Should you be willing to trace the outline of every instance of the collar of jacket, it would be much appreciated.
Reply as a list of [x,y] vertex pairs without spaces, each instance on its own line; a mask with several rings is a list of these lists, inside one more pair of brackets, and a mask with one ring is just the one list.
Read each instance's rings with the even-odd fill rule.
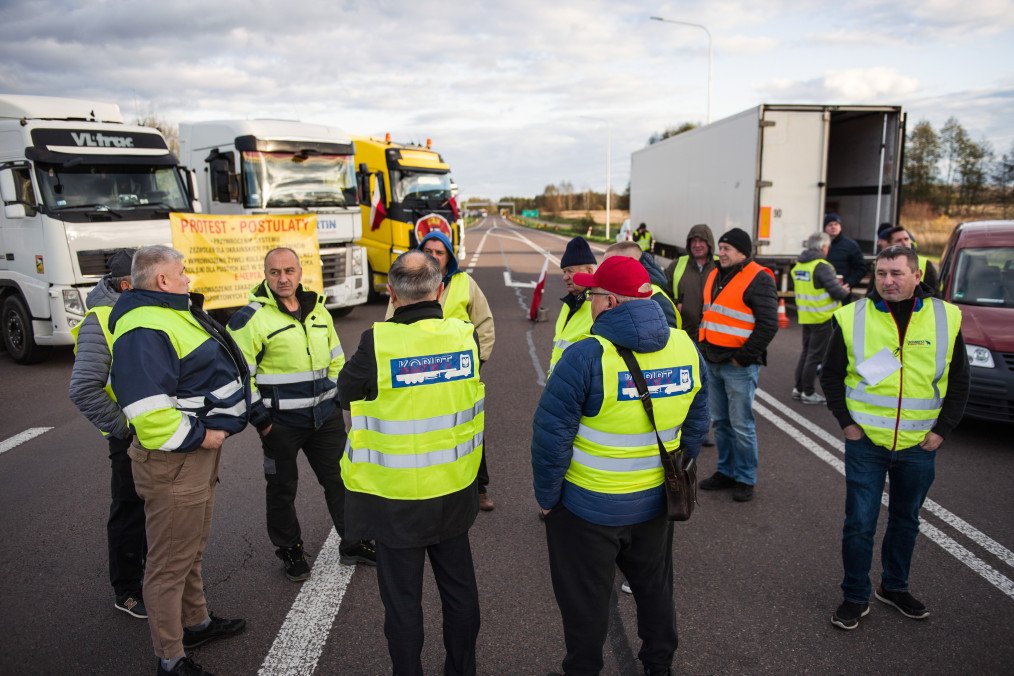
[[[250,292],[249,300],[259,302],[265,305],[272,305],[284,312],[288,312],[281,307],[279,296],[267,285],[266,280],[263,281]],[[316,304],[323,299],[317,293],[307,290],[299,284],[296,290],[296,297],[299,303],[301,313],[304,318],[313,310]]]
[[572,310],[576,310],[587,298],[587,292],[585,291],[577,295],[569,293],[560,299],[563,303],[567,304]]
[[737,263],[727,268],[722,267],[720,264],[716,263],[719,271],[719,275],[720,279],[727,279],[737,273],[753,260],[753,257],[749,257],[738,263]]
[[396,308],[392,317],[386,321],[397,323],[407,324],[424,319],[443,319],[443,314],[442,307],[438,301],[434,300],[427,300],[414,303]]

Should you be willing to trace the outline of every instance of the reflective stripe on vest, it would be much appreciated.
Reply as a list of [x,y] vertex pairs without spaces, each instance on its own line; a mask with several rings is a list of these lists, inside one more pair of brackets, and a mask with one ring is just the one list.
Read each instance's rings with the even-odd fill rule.
[[830,265],[827,261],[821,258],[817,258],[810,261],[797,263],[793,266],[791,273],[793,280],[799,324],[820,324],[830,320],[835,310],[841,307],[841,303],[833,299],[826,289],[816,287],[814,280],[814,273],[819,265]]
[[719,272],[719,267],[712,269],[704,285],[704,309],[698,340],[718,346],[732,348],[739,348],[745,345],[755,326],[753,311],[744,303],[743,297],[749,285],[757,275],[763,272],[773,276],[772,271],[750,260],[722,289],[714,300],[711,294]]
[[652,299],[659,303],[659,295],[661,295],[661,302],[670,305],[675,316],[676,326],[675,328],[680,329],[682,326],[682,319],[677,309],[675,304],[670,296],[666,293],[662,287],[653,283],[651,284],[652,294]]
[[484,388],[478,376],[478,352],[471,324],[457,319],[425,319],[408,325],[386,322],[373,324],[378,394],[375,400],[351,402],[352,422],[348,450],[341,459],[341,473],[347,489],[391,499],[429,499],[462,490],[475,481],[481,459],[484,422]]
[[[935,424],[947,392],[947,378],[955,340],[960,327],[960,309],[939,299],[925,298],[916,302],[921,305],[912,312],[903,345],[899,345],[897,327],[890,312],[880,310],[872,301],[865,299],[836,311],[835,316],[841,328],[849,360],[845,378],[847,407],[851,416],[874,443],[890,450],[906,449],[918,445]],[[879,382],[871,385],[857,372],[856,365],[885,350],[894,355],[901,363],[901,367]]]
[[[573,455],[564,479],[586,490],[609,494],[622,494],[643,491],[660,485],[663,477],[656,438],[625,363],[611,343],[600,336],[593,336],[602,346],[602,382],[603,402],[598,415],[582,417],[573,444]],[[682,331],[670,328],[666,346],[657,352],[636,355],[650,391],[656,420],[665,427],[658,432],[667,450],[673,451],[679,447],[682,424],[701,386],[699,370],[700,357],[690,338]]]
[[591,328],[593,323],[590,300],[585,299],[580,305],[568,318],[570,307],[567,303],[563,304],[555,326],[554,342],[547,374],[551,373],[555,365],[559,360],[566,349],[573,344],[591,335]]
[[468,310],[468,306],[470,302],[470,282],[466,272],[460,272],[452,275],[440,300],[445,318],[453,318],[468,322],[472,322]]

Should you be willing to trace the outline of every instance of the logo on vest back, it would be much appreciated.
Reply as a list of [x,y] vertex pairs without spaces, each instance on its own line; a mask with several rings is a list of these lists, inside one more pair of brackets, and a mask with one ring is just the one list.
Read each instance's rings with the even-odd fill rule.
[[801,281],[809,282],[811,279],[811,275],[810,271],[806,270],[797,270],[794,274],[795,279]]
[[[690,392],[694,389],[693,367],[689,365],[642,371],[646,383],[650,394],[653,399],[666,397],[679,396]],[[638,400],[639,396],[636,385],[628,371],[618,372],[618,387],[617,400],[622,401]]]
[[397,359],[390,360],[392,386],[398,388],[454,381],[474,377],[474,364],[471,351],[458,352]]

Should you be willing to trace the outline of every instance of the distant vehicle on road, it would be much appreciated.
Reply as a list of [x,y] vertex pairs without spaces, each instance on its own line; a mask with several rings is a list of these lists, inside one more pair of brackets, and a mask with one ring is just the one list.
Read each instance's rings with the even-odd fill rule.
[[959,306],[962,312],[962,333],[966,346],[971,374],[971,388],[965,416],[1004,422],[1014,422],[1014,221],[983,221],[962,223],[956,227],[943,253],[940,268],[940,288],[944,299]]

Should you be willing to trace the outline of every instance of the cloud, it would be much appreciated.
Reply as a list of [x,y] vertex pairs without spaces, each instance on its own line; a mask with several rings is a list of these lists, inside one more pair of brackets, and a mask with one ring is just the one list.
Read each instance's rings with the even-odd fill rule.
[[772,98],[784,101],[809,102],[892,103],[917,91],[919,84],[917,79],[899,74],[895,69],[881,66],[827,71],[823,77],[802,81],[776,80],[763,83],[755,87],[762,99]]

